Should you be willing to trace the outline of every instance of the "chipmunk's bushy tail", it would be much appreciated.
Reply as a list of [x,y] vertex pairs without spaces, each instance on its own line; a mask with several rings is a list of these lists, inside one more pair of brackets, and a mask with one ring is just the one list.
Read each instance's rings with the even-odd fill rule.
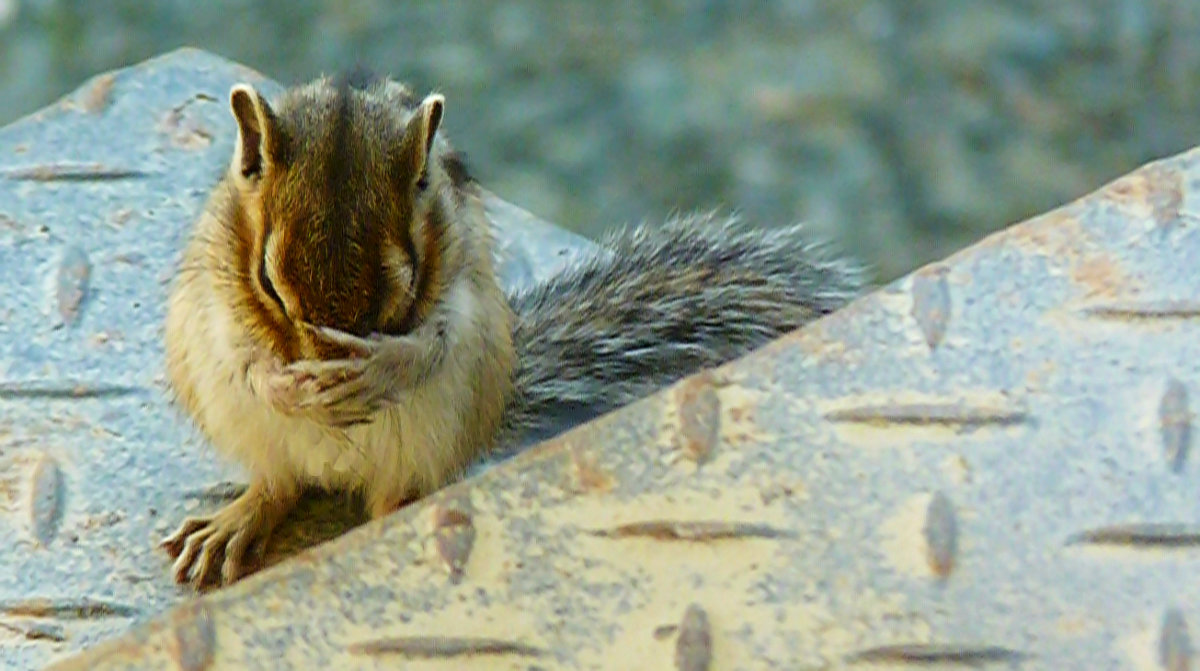
[[794,226],[768,231],[741,226],[736,220],[700,215],[675,219],[665,225],[633,227],[611,236],[595,251],[576,260],[558,275],[509,296],[516,315],[514,339],[519,361],[514,398],[509,407],[500,443],[510,445],[543,439],[570,426],[636,400],[701,369],[727,362],[844,305],[864,288],[864,274],[859,266],[834,254]]

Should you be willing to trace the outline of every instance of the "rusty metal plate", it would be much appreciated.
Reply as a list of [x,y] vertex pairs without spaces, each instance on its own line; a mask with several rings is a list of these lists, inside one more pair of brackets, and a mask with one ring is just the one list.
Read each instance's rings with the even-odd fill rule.
[[[166,564],[151,544],[183,511],[188,493],[221,476],[208,452],[165,410],[146,351],[159,351],[147,319],[126,314],[133,295],[154,312],[162,290],[116,290],[109,263],[124,229],[92,225],[75,242],[91,260],[90,274],[51,256],[52,240],[16,227],[11,246],[43,259],[34,271],[6,250],[4,283],[32,296],[17,306],[73,325],[3,333],[5,379],[81,379],[98,393],[3,397],[9,502],[3,592],[24,599],[32,590],[77,608],[30,607],[1,614],[9,659],[28,664],[127,630],[58,666],[63,669],[242,668],[764,669],[883,668],[1192,669],[1192,633],[1200,620],[1200,464],[1192,445],[1200,340],[1200,165],[1196,151],[1148,166],[1072,204],[1011,228],[864,297],[845,309],[739,360],[571,431],[380,521],[369,523],[223,590],[150,617],[181,597],[165,585]],[[90,343],[86,335],[127,323],[146,324],[137,347]],[[179,196],[164,182],[134,203],[149,210]],[[137,231],[176,244],[183,223]],[[82,218],[104,209],[71,196],[69,211]],[[174,85],[183,98],[210,75],[199,72]],[[7,194],[0,203],[20,203],[22,222],[41,211]],[[97,184],[51,186],[101,195]],[[35,187],[4,185],[29,199]]]
[[[279,87],[244,67],[192,50],[183,50],[129,69],[99,76],[57,104],[0,130],[0,668],[33,668],[121,632],[189,596],[170,583],[156,540],[196,508],[217,506],[236,492],[240,473],[214,456],[166,399],[161,334],[166,289],[186,232],[231,153],[235,129],[226,101],[231,84],[248,79],[272,93]],[[552,271],[568,251],[588,243],[493,197],[486,203],[500,230],[500,270],[510,287]],[[358,509],[338,500],[313,498],[293,521],[270,562],[358,523]]]

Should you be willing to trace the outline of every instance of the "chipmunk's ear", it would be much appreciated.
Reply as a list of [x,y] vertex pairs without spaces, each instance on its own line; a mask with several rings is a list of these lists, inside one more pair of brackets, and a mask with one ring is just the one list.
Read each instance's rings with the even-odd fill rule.
[[257,179],[266,171],[275,156],[279,138],[275,114],[265,99],[250,84],[238,84],[231,88],[230,97],[231,110],[238,126],[238,141],[235,147],[232,163],[233,172],[245,180]]
[[445,98],[439,94],[430,94],[419,104],[405,130],[401,151],[403,174],[411,175],[415,184],[422,183],[427,177],[428,159],[442,119]]

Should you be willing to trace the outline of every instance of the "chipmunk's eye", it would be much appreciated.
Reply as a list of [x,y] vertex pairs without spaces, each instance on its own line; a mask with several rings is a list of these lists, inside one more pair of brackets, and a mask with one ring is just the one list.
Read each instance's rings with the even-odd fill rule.
[[424,192],[428,189],[429,184],[428,177],[427,173],[423,172],[416,182],[416,188],[419,193]]
[[286,313],[286,310],[282,301],[273,284],[270,280],[266,270],[266,264],[261,262],[258,272],[258,278],[261,288],[268,296],[272,300],[277,304],[280,309]]

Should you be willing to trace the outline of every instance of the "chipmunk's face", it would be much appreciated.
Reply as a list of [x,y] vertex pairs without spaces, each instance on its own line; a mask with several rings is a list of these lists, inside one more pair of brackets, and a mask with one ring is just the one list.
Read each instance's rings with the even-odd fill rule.
[[436,300],[442,275],[444,205],[436,196],[446,176],[438,162],[430,159],[443,108],[442,97],[434,95],[416,105],[406,89],[384,80],[365,90],[325,79],[288,92],[276,111],[249,85],[234,86],[229,100],[240,131],[228,179],[235,192],[234,236],[238,301],[255,337],[286,361],[307,358],[337,358],[347,354],[305,326],[328,326],[363,337],[374,332],[402,334],[421,322]]

